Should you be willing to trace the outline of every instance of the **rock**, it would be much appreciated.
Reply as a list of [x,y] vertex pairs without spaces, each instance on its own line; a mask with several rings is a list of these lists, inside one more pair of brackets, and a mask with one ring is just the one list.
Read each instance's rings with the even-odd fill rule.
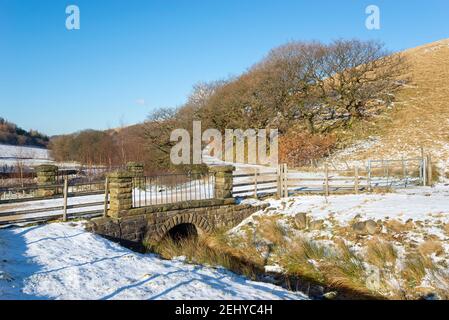
[[307,214],[303,212],[299,212],[301,213],[297,213],[294,218],[296,227],[300,230],[306,229],[307,227]]
[[368,221],[358,222],[353,224],[352,228],[355,233],[361,235],[365,235],[370,234],[368,235],[373,235],[380,232],[381,228],[381,225],[380,225],[373,220],[366,220]]
[[406,228],[410,230],[415,229],[415,224],[413,220],[414,219],[408,219],[405,224],[406,227],[408,227]]
[[323,293],[323,298],[328,300],[332,300],[336,298],[338,294],[336,291],[332,291],[328,292],[324,294]]
[[309,223],[309,229],[312,230],[319,230],[323,229],[324,225],[324,221],[322,220],[314,220]]
[[380,228],[378,224],[373,220],[369,220],[365,221],[365,230],[368,234],[373,235],[379,232],[380,230]]
[[366,234],[365,223],[366,222],[358,222],[354,224],[353,224],[352,228],[355,233],[361,235]]

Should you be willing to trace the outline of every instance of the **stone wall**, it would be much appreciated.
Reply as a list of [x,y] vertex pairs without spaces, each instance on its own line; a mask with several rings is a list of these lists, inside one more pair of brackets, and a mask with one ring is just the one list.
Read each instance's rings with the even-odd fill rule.
[[252,206],[250,205],[235,205],[233,199],[214,199],[212,200],[203,200],[183,202],[161,206],[151,206],[129,210],[119,218],[103,217],[90,220],[87,226],[88,230],[129,247],[137,249],[141,249],[144,243],[147,245],[153,245],[159,242],[167,233],[170,229],[179,224],[190,223],[195,226],[199,234],[212,232],[217,229],[226,228],[230,229],[255,212],[264,209],[267,205]]

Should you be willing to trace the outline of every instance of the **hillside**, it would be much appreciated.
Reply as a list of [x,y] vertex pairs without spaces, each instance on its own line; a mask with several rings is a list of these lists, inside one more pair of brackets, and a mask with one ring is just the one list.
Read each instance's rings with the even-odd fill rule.
[[350,134],[358,138],[357,143],[333,156],[335,160],[351,160],[358,159],[399,157],[403,155],[416,155],[420,153],[419,147],[423,146],[426,151],[431,153],[434,158],[438,160],[439,168],[444,170],[448,163],[449,153],[449,38],[402,52],[410,66],[410,82],[398,93],[394,108],[384,113],[374,121],[364,123]]
[[0,116],[0,144],[4,144],[22,146],[27,146],[46,147],[49,141],[49,137],[35,130],[31,130],[27,131],[13,123],[8,121]]

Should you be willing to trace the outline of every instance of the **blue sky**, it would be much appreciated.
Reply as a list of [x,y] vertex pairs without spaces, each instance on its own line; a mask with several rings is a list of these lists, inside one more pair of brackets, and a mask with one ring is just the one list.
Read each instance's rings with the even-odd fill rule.
[[[400,50],[449,37],[449,0],[388,0],[384,1],[344,0],[322,1],[278,0],[52,0],[0,0],[0,115],[27,129],[32,128],[51,134],[66,133],[88,128],[104,129],[143,121],[153,108],[183,104],[194,83],[226,78],[241,73],[264,56],[270,49],[290,40],[320,40],[325,42],[338,38],[380,39],[390,50]],[[365,8],[372,3],[380,7],[381,13],[381,30],[370,30],[365,29]],[[70,3],[80,7],[81,29],[69,31],[65,28],[65,9]]]

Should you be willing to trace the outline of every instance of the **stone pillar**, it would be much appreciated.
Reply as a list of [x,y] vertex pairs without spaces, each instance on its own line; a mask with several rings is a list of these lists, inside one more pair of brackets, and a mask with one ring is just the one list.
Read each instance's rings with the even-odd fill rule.
[[142,163],[132,162],[128,162],[126,165],[126,170],[131,174],[133,178],[133,182],[134,186],[140,189],[142,189],[144,185],[144,166]]
[[126,166],[127,171],[129,171],[132,175],[134,177],[144,177],[144,164],[135,162],[128,162]]
[[109,196],[110,204],[108,212],[109,217],[117,218],[121,217],[122,211],[132,209],[132,179],[133,177],[131,173],[126,171],[116,171],[108,174],[109,188]]
[[40,165],[35,168],[36,173],[38,186],[37,195],[39,197],[47,197],[55,195],[57,192],[57,187],[53,188],[48,188],[51,186],[56,184],[56,178],[58,171],[58,167],[54,165]]
[[219,166],[215,166],[209,167],[209,172],[215,175],[215,187],[214,185],[215,197],[217,199],[227,199],[232,198],[233,178],[233,172],[235,169],[235,167],[231,165],[223,165]]

